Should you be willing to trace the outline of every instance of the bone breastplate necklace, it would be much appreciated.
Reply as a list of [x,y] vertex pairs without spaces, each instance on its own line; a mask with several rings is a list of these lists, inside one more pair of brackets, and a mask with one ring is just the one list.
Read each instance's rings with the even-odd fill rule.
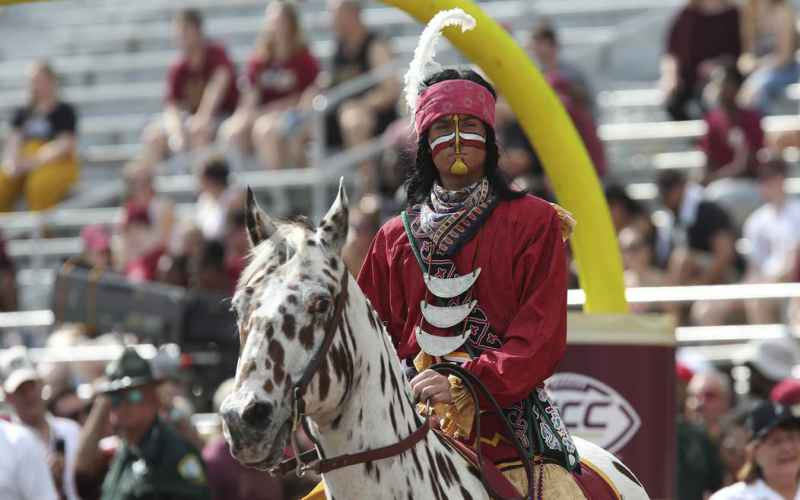
[[[466,320],[477,304],[477,300],[472,299],[472,289],[480,275],[481,269],[477,268],[465,275],[448,278],[438,278],[431,276],[430,272],[433,249],[428,259],[428,268],[423,276],[426,287],[426,297],[420,303],[422,318],[415,331],[416,340],[421,350],[432,356],[441,357],[456,351],[466,342],[472,332]],[[462,325],[461,333],[451,336],[432,335],[422,329],[422,320],[438,328],[447,329]],[[431,295],[444,300],[451,299],[467,293],[466,300],[461,304],[446,306],[432,305],[425,300]]]
[[[416,259],[422,272],[426,290],[424,298],[420,302],[421,318],[414,331],[417,343],[421,350],[432,356],[443,357],[460,350],[472,333],[469,318],[479,303],[473,297],[474,287],[482,270],[476,267],[477,249],[473,257],[473,271],[459,276],[455,275],[455,262],[451,259],[449,269],[443,273],[440,265],[435,277],[432,272],[434,257],[439,242],[429,240],[429,249],[426,257],[423,257],[422,244],[414,237],[408,213],[404,211],[401,215],[404,227]],[[423,322],[443,330],[457,329],[460,325],[460,334],[446,336],[430,334],[423,327]],[[464,300],[457,300],[462,296]]]

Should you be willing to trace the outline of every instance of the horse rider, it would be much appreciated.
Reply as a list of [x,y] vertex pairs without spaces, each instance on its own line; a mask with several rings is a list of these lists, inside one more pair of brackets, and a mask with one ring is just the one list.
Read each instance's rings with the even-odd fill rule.
[[[387,328],[408,374],[417,402],[431,401],[440,417],[441,431],[468,444],[474,442],[474,402],[458,378],[441,375],[427,367],[440,362],[456,363],[478,378],[498,401],[534,467],[536,481],[544,487],[543,498],[586,498],[570,475],[581,466],[577,452],[555,405],[550,400],[543,385],[564,355],[566,343],[567,240],[575,221],[560,207],[513,189],[501,173],[494,127],[496,94],[492,86],[477,73],[467,69],[446,69],[427,74],[428,56],[422,42],[407,76],[406,98],[413,113],[418,144],[417,155],[406,182],[407,206],[403,213],[387,222],[375,236],[357,281]],[[484,412],[480,423],[483,452],[524,495],[528,482],[526,472],[497,415]]]

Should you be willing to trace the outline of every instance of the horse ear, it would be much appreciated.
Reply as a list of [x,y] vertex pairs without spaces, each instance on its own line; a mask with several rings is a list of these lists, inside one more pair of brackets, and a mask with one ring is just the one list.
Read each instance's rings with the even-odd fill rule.
[[261,209],[256,200],[253,192],[248,185],[246,199],[245,219],[248,236],[252,247],[256,246],[263,241],[270,238],[275,232],[277,228],[271,218]]
[[317,230],[321,241],[329,248],[338,253],[339,253],[346,240],[349,226],[348,213],[348,198],[344,187],[343,178],[340,178],[339,190],[336,198],[332,205],[322,220]]

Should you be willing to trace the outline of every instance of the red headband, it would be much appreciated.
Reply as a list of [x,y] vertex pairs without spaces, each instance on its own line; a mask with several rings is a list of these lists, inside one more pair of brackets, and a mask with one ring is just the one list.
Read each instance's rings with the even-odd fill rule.
[[415,118],[415,128],[418,134],[422,134],[437,120],[443,116],[455,114],[463,114],[477,117],[490,127],[494,129],[495,119],[495,101],[490,91],[483,86],[469,80],[459,79],[457,80],[447,80],[434,84],[423,91],[419,98]]

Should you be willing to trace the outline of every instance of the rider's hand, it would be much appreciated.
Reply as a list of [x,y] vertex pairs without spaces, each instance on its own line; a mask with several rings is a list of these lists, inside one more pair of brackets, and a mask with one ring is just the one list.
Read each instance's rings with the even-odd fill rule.
[[434,371],[429,369],[418,374],[411,380],[411,384],[415,400],[424,404],[428,399],[432,404],[439,403],[448,403],[452,402],[449,378]]

